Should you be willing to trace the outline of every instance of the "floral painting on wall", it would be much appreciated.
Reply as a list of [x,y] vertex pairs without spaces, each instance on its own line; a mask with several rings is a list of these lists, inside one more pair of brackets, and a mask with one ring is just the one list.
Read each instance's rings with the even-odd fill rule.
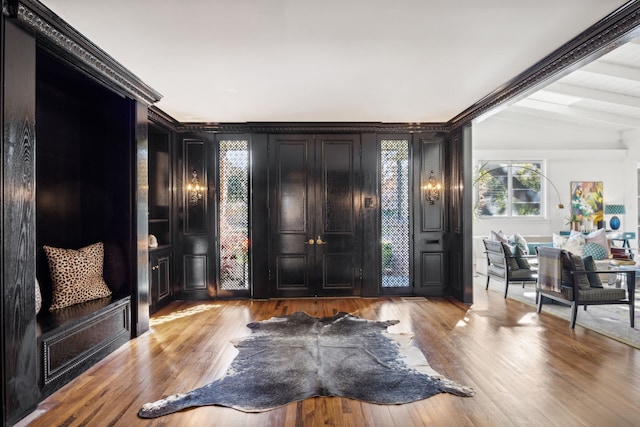
[[603,220],[603,182],[600,181],[596,182],[588,181],[586,182],[571,182],[571,213],[572,219],[579,221],[587,220],[595,224]]

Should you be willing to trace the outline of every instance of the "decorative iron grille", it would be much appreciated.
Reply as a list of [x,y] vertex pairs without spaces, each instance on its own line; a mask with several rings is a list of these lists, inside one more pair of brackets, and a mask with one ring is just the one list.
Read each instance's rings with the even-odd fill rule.
[[248,224],[249,202],[249,161],[248,140],[226,140],[220,142],[219,153],[219,224],[220,246],[220,289],[225,290],[249,290],[249,250],[250,246]]
[[381,249],[382,283],[383,288],[409,287],[409,179],[409,140],[382,140],[381,145],[380,157],[381,167]]

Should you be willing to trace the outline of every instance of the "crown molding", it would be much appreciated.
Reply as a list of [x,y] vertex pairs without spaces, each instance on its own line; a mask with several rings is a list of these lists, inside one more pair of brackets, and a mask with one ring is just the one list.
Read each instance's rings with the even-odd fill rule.
[[3,0],[2,6],[4,14],[35,34],[38,41],[44,43],[73,65],[82,70],[103,84],[115,90],[122,95],[131,97],[148,105],[152,104],[160,100],[162,96],[89,40],[39,2],[32,0],[24,0],[19,2],[15,0]]
[[175,119],[160,109],[155,106],[150,106],[148,110],[148,119],[152,122],[165,127],[171,130],[171,131],[178,132],[178,128],[181,124],[175,120]]
[[453,128],[463,125],[491,111],[523,98],[543,86],[581,67],[625,43],[640,33],[640,0],[631,0],[544,58],[534,65],[476,103],[452,119],[449,123]]
[[218,124],[198,123],[180,123],[175,130],[179,132],[204,132],[227,133],[338,133],[408,133],[431,132],[448,132],[449,128],[445,123],[331,123],[299,123],[295,122],[287,123],[276,122],[256,123],[222,123]]

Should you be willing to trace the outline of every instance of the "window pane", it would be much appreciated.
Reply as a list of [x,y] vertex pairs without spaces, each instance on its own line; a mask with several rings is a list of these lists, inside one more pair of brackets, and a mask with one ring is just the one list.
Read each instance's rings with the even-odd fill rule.
[[476,202],[475,207],[475,215],[482,217],[539,217],[543,214],[542,201],[542,185],[541,162],[481,161],[477,165],[474,181]]
[[540,163],[515,163],[511,165],[512,187],[512,208],[511,212],[512,216],[541,216],[541,184]]
[[381,171],[381,237],[382,287],[386,288],[409,287],[409,184],[408,152],[409,140],[382,140],[381,145],[380,157]]
[[248,269],[248,248],[249,244],[248,225],[248,205],[249,201],[248,186],[248,141],[220,141],[219,166],[220,197],[219,208],[220,246],[220,288],[226,290],[249,290]]
[[500,163],[484,162],[479,166],[477,177],[477,194],[476,213],[480,216],[507,216],[508,194],[509,172],[508,164]]

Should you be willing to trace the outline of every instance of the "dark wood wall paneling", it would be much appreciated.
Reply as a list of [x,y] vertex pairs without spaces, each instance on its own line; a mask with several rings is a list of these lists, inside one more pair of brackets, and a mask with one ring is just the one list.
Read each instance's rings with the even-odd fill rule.
[[[136,141],[146,145],[147,105],[123,96],[121,89],[115,94],[75,67],[69,59],[79,52],[85,53],[95,48],[88,44],[86,50],[68,51],[54,48],[34,33],[52,30],[49,26],[33,27],[23,21],[32,17],[20,2],[18,18],[2,15],[2,103],[3,107],[2,216],[2,336],[2,424],[13,424],[35,407],[44,390],[39,382],[37,318],[35,312],[35,279],[39,279],[44,302],[41,314],[45,315],[51,300],[51,287],[46,260],[42,250],[44,244],[68,248],[78,248],[97,241],[105,242],[105,278],[115,295],[132,295],[136,300],[139,280],[136,257],[138,252],[137,233],[142,232],[146,243],[146,230],[139,230],[135,217],[136,210],[146,216],[146,195],[136,193],[136,171],[140,170],[146,187],[145,158],[139,163],[135,159]],[[141,318],[138,334],[146,329],[143,311]],[[86,65],[98,66],[95,58]],[[140,209],[136,202],[144,203],[145,209]],[[65,39],[58,33],[56,40]],[[82,38],[76,32],[72,37]]]
[[127,229],[125,234],[120,235],[119,239],[123,246],[127,246],[129,250],[126,264],[131,268],[127,290],[132,296],[134,308],[132,312],[132,335],[137,336],[149,330],[149,285],[148,218],[148,106],[138,101],[127,100],[128,107],[123,103],[121,112],[128,115],[112,125],[121,126],[125,125],[128,132],[133,130],[133,134],[128,134],[126,138],[117,139],[112,142],[118,144],[120,156],[110,157],[105,166],[113,174],[112,165],[118,165],[127,171],[124,175],[129,178],[111,191],[120,192],[121,204],[128,200],[131,208],[127,210],[129,218],[122,223]]
[[[40,398],[34,283],[38,277],[44,302],[41,314],[45,315],[51,300],[51,285],[43,245],[75,249],[99,241],[105,244],[105,279],[115,295],[132,295],[136,298],[145,297],[136,293],[138,283],[147,284],[138,274],[135,210],[146,214],[146,195],[136,195],[135,173],[138,169],[146,185],[146,172],[135,159],[136,141],[146,144],[147,107],[104,89],[43,48],[37,47],[35,38],[10,22],[5,21],[4,52],[12,60],[3,62],[4,93],[3,178],[3,273],[2,277],[3,307],[3,421],[11,424],[31,410]],[[140,334],[149,327],[143,311],[140,317],[135,316]],[[141,118],[137,127],[133,121],[136,115]],[[135,205],[137,199],[145,208]],[[148,281],[148,272],[142,272]]]
[[459,162],[459,175],[458,189],[460,208],[457,219],[460,221],[459,240],[456,247],[461,253],[461,266],[459,270],[461,283],[459,291],[453,294],[456,298],[465,303],[473,303],[473,274],[471,266],[473,265],[472,243],[473,227],[473,219],[472,214],[473,210],[472,195],[470,190],[472,186],[472,128],[471,123],[457,129],[459,133],[458,144],[458,157],[451,160],[454,162]]
[[[445,143],[445,135],[441,134],[420,133],[414,134],[413,147],[413,168],[414,183],[413,197],[414,215],[413,219],[414,279],[414,294],[425,296],[435,296],[446,295],[448,291],[448,271],[446,267],[447,243],[446,237],[447,225],[445,221],[445,208],[449,202],[444,184],[444,173],[448,165],[444,165]],[[427,200],[427,192],[424,191],[432,171],[440,186],[439,199],[432,203]]]
[[[175,226],[177,230],[174,258],[176,265],[179,297],[201,299],[216,297],[216,284],[211,274],[215,237],[215,224],[209,216],[213,213],[209,207],[215,206],[215,178],[212,182],[210,174],[216,170],[216,161],[214,149],[214,134],[192,133],[179,135],[175,173],[177,208],[178,212]],[[192,203],[186,188],[191,181],[193,171],[196,171],[198,181],[204,188],[202,199]]]
[[451,295],[461,301],[471,303],[472,299],[471,290],[464,287],[465,283],[471,283],[472,277],[464,268],[465,264],[469,262],[471,251],[464,243],[467,239],[471,239],[472,229],[471,222],[467,223],[466,219],[471,220],[470,208],[466,203],[464,188],[472,183],[465,183],[465,167],[471,168],[471,153],[470,126],[457,129],[449,134],[445,149],[446,161],[445,180],[446,178],[445,190],[448,200],[446,215],[450,231],[447,235],[446,247],[449,248],[448,255],[448,270],[450,274],[448,282]]
[[[176,177],[176,224],[175,267],[178,298],[201,298],[224,297],[216,292],[218,277],[217,266],[217,145],[220,140],[231,137],[249,139],[251,150],[251,205],[250,214],[252,255],[251,260],[251,298],[267,298],[271,296],[268,278],[268,241],[269,159],[268,142],[270,133],[259,132],[236,134],[206,130],[199,132],[182,132],[176,128],[172,130],[177,142],[175,165]],[[415,195],[417,202],[412,213],[423,244],[415,251],[420,255],[410,263],[416,265],[416,292],[431,295],[443,295],[451,293],[446,251],[460,242],[446,237],[450,230],[447,219],[451,212],[446,206],[452,196],[445,193],[452,173],[448,165],[459,152],[446,152],[445,133],[440,131],[409,133],[396,133],[370,132],[370,126],[353,124],[349,129],[352,133],[359,129],[362,143],[362,168],[359,188],[363,237],[363,264],[361,296],[372,296],[398,291],[380,289],[380,249],[377,243],[380,239],[379,204],[379,142],[381,138],[400,138],[412,141],[415,175],[411,179],[418,183],[426,180],[433,169],[443,186],[440,202],[426,207],[423,194],[419,189]],[[199,218],[195,228],[189,225],[189,201],[185,189],[194,165],[207,176],[207,197],[208,211],[199,213],[206,218],[202,227]],[[280,132],[286,130],[301,131],[295,124],[272,124],[272,130]],[[344,131],[341,127],[332,128],[327,124],[322,130]],[[262,124],[259,131],[269,131],[269,125]],[[302,128],[312,133],[318,132],[317,128]],[[251,130],[251,127],[237,126],[239,130]],[[367,206],[364,199],[371,199],[374,203]],[[458,168],[454,172],[462,176]],[[198,208],[206,211],[205,205]],[[460,281],[457,286],[465,287]],[[201,164],[200,158],[207,159]],[[421,188],[417,183],[414,188]]]
[[35,302],[35,281],[34,260],[36,235],[35,222],[35,124],[36,120],[35,101],[36,94],[35,79],[35,39],[2,15],[4,49],[2,77],[3,124],[2,199],[3,204],[2,233],[2,353],[3,423],[12,424],[34,408],[39,396],[38,384]]
[[268,222],[266,218],[268,203],[268,148],[268,135],[263,133],[256,133],[251,135],[251,155],[250,192],[252,210],[250,210],[251,248],[253,256],[251,258],[252,298],[269,298],[269,285],[268,274],[269,270],[268,257],[262,255],[268,253]]
[[[363,242],[362,262],[364,267],[362,273],[362,286],[361,295],[365,297],[380,295],[381,270],[377,267],[381,265],[380,245],[376,243],[380,241],[380,196],[379,141],[385,137],[375,133],[367,132],[361,134],[362,152],[361,166],[362,186],[361,194]],[[401,135],[393,135],[393,138],[405,138],[410,141],[410,135]]]

